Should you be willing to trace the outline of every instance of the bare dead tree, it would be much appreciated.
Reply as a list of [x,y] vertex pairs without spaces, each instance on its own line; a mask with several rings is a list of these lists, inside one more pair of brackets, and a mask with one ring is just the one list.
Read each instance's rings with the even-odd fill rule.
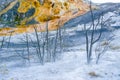
[[14,50],[19,57],[22,58],[24,63],[26,63],[27,60],[29,63],[29,59],[27,55],[26,57],[25,50],[25,49],[20,50],[22,51]]
[[[50,60],[50,55],[51,55],[49,51],[49,35],[48,26],[48,22],[46,22],[46,32],[45,41],[43,41],[44,45],[46,45],[46,49],[47,59]],[[45,42],[46,42],[46,43],[45,44]]]
[[61,32],[59,27],[58,27],[55,34],[52,35],[54,36],[49,36],[50,32],[49,34],[48,27],[48,22],[46,25],[46,32],[39,32],[38,34],[37,28],[38,27],[34,26],[34,31],[35,29],[34,37],[37,38],[33,40],[33,39],[27,32],[24,36],[24,38],[19,39],[22,40],[25,44],[26,42],[26,49],[27,49],[26,51],[27,53],[25,57],[24,56],[23,54],[23,58],[27,58],[27,59],[30,63],[30,58],[29,58],[30,56],[30,52],[31,54],[30,49],[30,41],[32,46],[33,44],[33,47],[35,50],[38,58],[41,64],[42,64],[42,66],[47,59],[50,63],[50,61],[54,61],[56,60],[58,51],[61,51],[60,47],[62,47],[62,40],[61,42],[62,38],[62,30]]
[[7,48],[11,47],[10,46],[10,42],[12,35],[12,33],[15,31],[11,31],[9,32],[10,34],[8,41]]
[[63,42],[62,39],[63,39],[62,36],[62,30],[60,26],[58,31],[59,33],[59,41],[60,49],[60,53],[61,53],[63,49],[62,42]]
[[0,49],[1,48],[3,48],[5,40],[5,36],[3,36],[1,43]]
[[30,39],[29,41],[29,36],[27,32],[23,35],[23,39],[22,37],[18,38],[19,39],[23,42],[21,43],[25,43],[25,47],[27,48],[22,48],[24,49],[20,51],[23,51],[21,53],[16,50],[15,51],[19,57],[20,56],[22,58],[24,59],[22,60],[27,60],[29,63],[30,66],[30,51],[31,53],[30,48],[30,44],[29,43]]
[[57,28],[55,40],[54,44],[54,48],[52,56],[53,58],[54,63],[56,59],[56,52],[57,48],[58,36],[58,30],[60,29]]
[[[93,12],[91,4],[91,1],[90,3],[90,7],[91,19],[92,21],[90,26],[86,26],[88,25],[84,24],[85,35],[86,43],[86,47],[87,61],[88,65],[90,63],[92,59],[93,49],[94,44],[98,42],[102,36],[103,32],[102,33],[102,28],[106,26],[106,24],[111,24],[109,22],[111,18],[111,17],[105,20],[104,19],[103,12],[101,15],[100,14],[98,19],[95,19],[94,15],[95,15]],[[105,52],[104,51],[107,49],[106,48],[106,46],[103,51],[103,52],[101,52],[98,56],[98,60],[96,61],[98,61],[101,54]],[[96,35],[96,30],[97,32],[98,28],[100,28],[99,31],[98,35]]]
[[[35,49],[36,53],[34,54],[36,54],[38,58],[40,63],[41,63],[43,66],[44,62],[45,57],[44,59],[45,55],[45,39],[42,39],[42,31],[40,35],[38,34],[37,33],[38,37],[39,40],[34,41],[31,37],[30,35],[29,38],[34,49]],[[39,51],[40,49],[40,53]],[[36,34],[35,35],[36,37]],[[40,36],[41,36],[41,37],[40,38]],[[38,41],[39,41],[39,42],[38,43]]]
[[[54,40],[55,40],[54,43],[53,54],[52,52],[53,61],[56,61],[56,59],[58,55],[57,53],[61,54],[63,49],[63,45],[62,36],[62,30],[60,25],[61,21],[59,20],[58,24],[58,28],[57,28]],[[60,50],[59,51],[59,52],[56,51]],[[59,54],[59,56],[60,56],[60,55]]]
[[[98,24],[96,25],[92,23],[92,26],[90,26],[88,29],[86,28],[87,27],[86,24],[84,24],[85,36],[86,37],[86,53],[87,53],[87,62],[89,64],[91,62],[92,50],[93,50],[93,47],[95,43],[99,41],[102,35],[102,31],[99,32],[99,35],[97,37],[95,36],[95,32],[97,30]],[[100,25],[100,29],[102,29],[102,24]],[[92,31],[90,34],[88,32],[91,32],[89,30],[92,29],[91,31]],[[99,23],[99,20],[98,20],[98,23]],[[89,35],[88,34],[89,34]]]
[[112,41],[114,36],[113,36],[109,38],[102,43],[100,41],[99,44],[98,43],[95,49],[96,59],[96,64],[98,64],[101,57],[106,53],[109,48],[110,44]]
[[27,49],[28,61],[30,65],[30,53],[29,40],[28,33],[26,33],[26,43]]
[[43,60],[42,55],[40,42],[38,33],[36,27],[34,27],[35,34],[37,42],[36,52],[39,60],[42,65],[43,65]]
[[[90,3],[90,10],[92,23],[91,24],[88,29],[85,23],[84,26],[85,34],[86,42],[86,46],[87,60],[88,65],[91,61],[92,53],[92,52],[94,44],[99,41],[102,35],[102,31],[99,31],[99,33],[96,37],[95,34],[95,32],[100,25],[100,29],[102,29],[103,25],[102,19],[103,21],[103,17],[101,14],[97,21],[97,23],[95,23],[94,13],[93,12],[91,2]],[[90,31],[91,29],[91,33]],[[88,36],[88,34],[89,34],[89,35]]]

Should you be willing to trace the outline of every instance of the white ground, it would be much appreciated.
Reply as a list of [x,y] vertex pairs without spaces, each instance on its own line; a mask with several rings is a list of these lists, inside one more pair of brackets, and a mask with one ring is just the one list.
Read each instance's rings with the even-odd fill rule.
[[[6,66],[1,67],[2,71],[1,69],[0,76],[0,80],[120,80],[120,62],[120,52],[116,51],[110,51],[106,52],[106,53],[98,65],[94,64],[94,63],[90,65],[87,65],[86,62],[85,52],[80,50],[77,50],[78,51],[74,51],[68,52],[64,54],[62,59],[54,63],[47,63],[43,66],[39,65],[34,65],[34,66],[18,68],[19,67],[6,68],[9,66],[13,64],[14,63],[4,63]],[[99,76],[90,75],[89,73],[90,73],[94,72],[94,73]],[[75,47],[77,48],[79,49],[79,47]],[[14,62],[15,64],[15,61]]]

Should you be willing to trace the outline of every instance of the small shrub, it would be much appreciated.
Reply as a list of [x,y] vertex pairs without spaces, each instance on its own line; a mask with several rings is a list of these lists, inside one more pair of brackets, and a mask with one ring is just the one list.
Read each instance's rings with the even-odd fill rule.
[[115,50],[120,50],[120,46],[110,46],[110,49]]
[[92,77],[97,77],[101,76],[95,73],[97,72],[92,71],[94,72],[89,72],[88,74]]

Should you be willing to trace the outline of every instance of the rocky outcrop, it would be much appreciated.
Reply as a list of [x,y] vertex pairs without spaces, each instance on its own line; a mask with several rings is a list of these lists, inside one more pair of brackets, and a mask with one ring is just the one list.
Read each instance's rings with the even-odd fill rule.
[[[55,30],[71,19],[81,15],[84,14],[89,11],[89,5],[81,0],[62,0],[64,1],[58,0],[45,0],[43,4],[40,4],[39,0],[22,0],[19,2],[20,1],[15,2],[18,3],[18,7],[15,8],[16,13],[17,11],[17,16],[14,21],[18,23],[17,20],[19,21],[19,25],[18,25],[14,28],[8,27],[10,28],[2,28],[0,31],[0,35],[7,35],[11,34],[11,31],[13,34],[17,34],[27,32],[34,32],[34,28],[37,28],[37,31],[46,31],[46,25],[48,22],[48,30]],[[27,24],[32,20],[33,20],[38,23],[36,24]],[[27,14],[26,16],[21,17],[20,13],[21,14],[23,15]],[[29,15],[26,13],[32,13]],[[11,9],[11,8],[9,5],[8,7]],[[31,10],[32,8],[34,10]],[[29,12],[30,9],[31,11]],[[6,9],[7,11],[7,8]],[[5,10],[4,11],[5,13]],[[2,11],[1,12],[2,14]]]

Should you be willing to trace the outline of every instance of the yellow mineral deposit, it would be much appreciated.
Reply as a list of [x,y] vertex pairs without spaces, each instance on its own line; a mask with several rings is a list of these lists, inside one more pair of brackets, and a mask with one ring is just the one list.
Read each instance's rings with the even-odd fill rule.
[[[42,4],[41,5],[39,0],[19,0],[17,1],[21,4],[20,5],[18,9],[18,12],[23,14],[27,12],[28,12],[29,9],[34,8],[35,10],[34,14],[30,17],[23,19],[23,21],[21,21],[21,25],[17,26],[15,27],[17,28],[6,28],[0,29],[0,36],[3,35],[10,35],[11,30],[13,34],[18,34],[26,32],[34,32],[34,27],[38,28],[37,29],[37,31],[46,31],[46,22],[48,22],[48,30],[55,30],[59,27],[63,25],[63,24],[71,19],[86,13],[88,10],[89,12],[89,5],[85,3],[81,0],[44,0],[44,3]],[[25,24],[31,20],[34,19],[37,23],[38,21],[38,24],[27,25]],[[5,9],[7,10],[12,8],[10,7],[13,7],[13,5],[11,6],[12,5],[8,6],[9,7]],[[8,11],[3,10],[4,12],[1,11],[0,14],[2,14]],[[58,26],[59,21],[60,23]]]

